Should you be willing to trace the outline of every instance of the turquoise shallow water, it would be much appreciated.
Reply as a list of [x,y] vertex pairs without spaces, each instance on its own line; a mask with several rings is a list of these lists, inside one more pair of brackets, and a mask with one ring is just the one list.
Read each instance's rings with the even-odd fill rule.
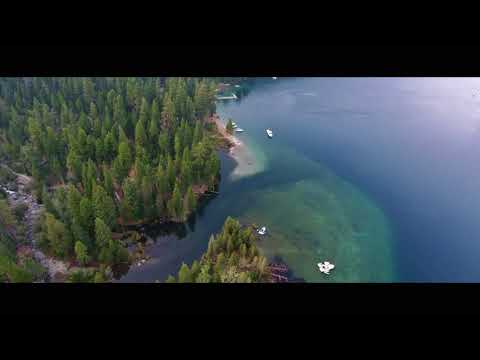
[[[280,134],[276,134],[272,140],[262,135],[264,122],[256,118],[244,118],[240,116],[234,118],[249,132],[238,136],[246,143],[248,151],[254,154],[253,158],[260,159],[260,163],[253,167],[257,170],[253,174],[247,173],[242,177],[233,177],[232,183],[244,182],[237,187],[238,194],[232,210],[241,222],[262,225],[268,227],[268,235],[259,242],[260,249],[270,258],[279,257],[288,264],[296,276],[312,282],[335,281],[344,281],[348,282],[367,281],[387,282],[394,280],[394,268],[391,251],[392,242],[391,231],[386,217],[373,201],[349,183],[337,176],[323,164],[311,160],[283,142]],[[328,277],[318,271],[317,262],[328,260],[336,264],[336,268]],[[217,109],[225,119],[229,116],[229,105]],[[240,162],[237,168],[248,168],[247,164]],[[230,106],[245,106],[236,104]]]

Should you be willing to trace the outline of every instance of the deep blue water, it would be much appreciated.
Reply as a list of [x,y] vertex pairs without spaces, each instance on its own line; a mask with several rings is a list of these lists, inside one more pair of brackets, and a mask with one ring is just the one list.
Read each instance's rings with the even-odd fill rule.
[[[190,263],[206,248],[209,234],[218,231],[227,214],[239,217],[260,216],[268,211],[268,204],[275,208],[284,207],[286,211],[261,218],[279,235],[267,241],[271,252],[277,242],[288,255],[289,245],[299,250],[291,258],[295,268],[304,259],[310,273],[310,256],[314,251],[339,258],[340,263],[355,262],[349,271],[338,277],[339,281],[480,281],[480,242],[478,238],[480,206],[479,178],[480,166],[480,78],[280,78],[276,81],[263,80],[256,83],[247,97],[219,105],[219,114],[234,118],[247,132],[239,136],[262,161],[257,173],[233,180],[229,176],[234,163],[224,156],[221,195],[207,204],[195,223],[195,231],[187,231],[186,237],[159,237],[153,253],[159,257],[144,268],[131,271],[123,281],[151,281],[164,278],[178,269],[182,261]],[[286,224],[278,220],[290,211],[281,199],[302,213],[304,233],[294,242],[282,239],[299,219]],[[352,229],[363,228],[374,234],[365,240],[351,240]],[[318,204],[330,190],[337,202],[328,208]],[[334,225],[340,230],[328,240],[321,232],[327,225],[335,232]],[[360,225],[355,218],[372,206],[376,209],[365,211],[370,216]],[[275,138],[267,142],[264,132],[265,127],[273,127]],[[346,195],[355,192],[355,200],[348,204]],[[390,276],[374,277],[384,269]],[[290,197],[292,189],[303,195]],[[309,228],[310,215],[317,222]],[[334,223],[337,217],[343,217],[342,223]],[[341,248],[342,243],[350,244],[347,250]],[[375,232],[374,226],[382,227],[382,231]]]
[[304,114],[296,117],[298,125],[289,138],[292,144],[313,159],[324,162],[338,174],[369,194],[386,213],[394,229],[394,255],[397,265],[397,277],[401,281],[480,281],[479,253],[480,249],[478,217],[480,213],[479,173],[480,169],[480,79],[454,78],[325,78],[321,79],[294,79],[272,86],[293,95],[297,90],[299,94],[313,93],[317,96],[295,96],[290,112]]

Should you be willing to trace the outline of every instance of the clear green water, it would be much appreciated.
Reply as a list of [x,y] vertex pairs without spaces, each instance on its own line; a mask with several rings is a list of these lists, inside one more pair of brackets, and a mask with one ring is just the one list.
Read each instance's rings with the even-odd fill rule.
[[[244,184],[238,186],[238,197],[233,205],[236,215],[242,223],[254,223],[267,227],[268,233],[258,245],[269,258],[279,257],[288,264],[296,276],[310,282],[337,281],[350,282],[367,281],[388,282],[393,280],[393,270],[391,248],[392,241],[389,225],[385,216],[373,201],[321,164],[310,160],[294,150],[279,143],[261,138],[258,144],[254,138],[247,135],[242,138],[251,153],[261,160],[261,165],[254,166],[257,171],[240,177],[233,177],[232,182],[243,180]],[[328,260],[336,264],[336,269],[327,276],[318,271],[317,262]],[[228,108],[218,109],[225,117],[228,113]],[[248,166],[243,162],[239,162],[236,170]]]

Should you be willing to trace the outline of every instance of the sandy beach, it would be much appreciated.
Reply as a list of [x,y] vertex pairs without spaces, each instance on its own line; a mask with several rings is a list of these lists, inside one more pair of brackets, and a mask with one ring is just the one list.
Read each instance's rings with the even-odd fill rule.
[[231,145],[229,151],[229,152],[232,156],[234,153],[234,149],[239,146],[244,146],[243,142],[241,141],[233,135],[231,135],[226,131],[226,127],[222,122],[217,113],[213,117],[213,121],[214,121],[220,134],[229,141]]
[[260,171],[262,171],[263,167],[258,161],[252,150],[243,142],[235,136],[227,133],[225,124],[222,121],[218,114],[214,114],[213,119],[220,134],[229,141],[230,145],[229,150],[229,155],[236,161],[237,165],[231,175],[232,178],[237,179],[241,177],[252,175]]

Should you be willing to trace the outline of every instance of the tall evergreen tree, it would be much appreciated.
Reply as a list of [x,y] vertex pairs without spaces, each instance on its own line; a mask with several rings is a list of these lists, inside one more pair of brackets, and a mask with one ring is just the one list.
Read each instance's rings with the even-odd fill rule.
[[109,196],[114,196],[114,190],[113,179],[111,173],[109,169],[105,167],[103,171],[104,171],[104,186],[105,190]]
[[175,219],[177,220],[182,217],[183,217],[183,211],[182,200],[178,183],[176,183],[175,186],[172,197],[169,201],[167,206],[169,214]]
[[113,167],[117,179],[120,183],[127,177],[130,169],[132,165],[132,158],[129,146],[127,142],[121,142],[119,146],[118,155],[114,162]]
[[149,120],[150,114],[150,110],[149,105],[147,100],[143,97],[141,101],[140,111],[139,116],[139,122],[140,120],[143,124],[147,124]]
[[169,131],[173,126],[176,120],[177,115],[175,110],[175,106],[170,96],[167,96],[164,101],[162,113],[161,112],[162,129]]
[[200,121],[196,121],[196,122],[193,135],[193,144],[197,144],[198,143],[202,140],[203,136],[202,126]]
[[168,133],[167,132],[163,132],[159,137],[159,154],[162,155],[166,156],[170,154],[170,149]]
[[175,168],[174,163],[171,157],[169,156],[168,155],[167,164],[166,174],[169,192],[170,190],[171,192],[174,187],[176,179],[175,172]]
[[184,263],[182,263],[179,273],[179,277],[178,282],[183,283],[187,283],[192,282],[191,273],[189,267]]
[[185,202],[184,209],[185,219],[188,215],[188,214],[195,210],[196,206],[196,199],[191,186],[189,186],[185,196]]
[[138,146],[145,148],[147,145],[147,140],[144,125],[144,120],[140,119],[137,123],[136,125],[135,132],[135,144],[138,148]]
[[111,229],[113,229],[116,223],[116,210],[114,202],[102,186],[99,185],[95,187],[93,195],[93,204],[95,213],[95,217],[100,219]]
[[69,249],[71,246],[66,236],[66,232],[65,225],[54,217],[51,213],[46,213],[45,217],[46,233],[46,237],[48,241],[48,245],[53,252],[55,256],[63,258],[69,254]]
[[158,104],[156,99],[154,99],[152,103],[150,120],[148,132],[150,139],[156,139],[159,133],[159,129],[158,125],[160,120],[160,114]]
[[80,224],[83,228],[89,235],[93,235],[94,229],[94,221],[95,217],[94,213],[94,209],[90,200],[86,197],[82,197],[79,207],[79,218]]
[[95,244],[98,249],[103,249],[101,248],[107,247],[111,239],[111,232],[109,228],[100,218],[96,218],[95,221]]
[[97,162],[101,162],[105,159],[104,142],[102,138],[98,138],[96,141],[95,146],[95,158]]
[[157,169],[156,177],[157,191],[160,194],[165,195],[170,192],[169,184],[168,180],[167,175],[161,163],[160,163]]
[[153,186],[153,179],[150,178],[150,176],[147,176],[142,179],[141,188],[142,199],[143,207],[143,217],[146,219],[150,219],[154,217],[156,212],[155,205],[156,207],[155,200],[155,196]]
[[108,133],[105,138],[104,143],[104,152],[105,160],[107,160],[107,162],[111,162],[115,157],[117,146],[115,139],[115,138],[112,132],[108,132]]
[[182,188],[181,190],[184,194],[187,188],[187,187],[191,185],[193,181],[192,170],[192,166],[190,158],[190,153],[188,148],[185,148],[183,153],[182,160],[180,176],[181,180]]
[[233,122],[232,124],[232,119],[229,119],[226,126],[226,130],[228,134],[232,135],[234,131]]
[[123,188],[124,198],[123,200],[128,210],[131,211],[129,218],[133,220],[139,220],[142,215],[142,208],[139,195],[139,191],[137,191],[138,187],[134,180],[130,179],[125,179],[122,188]]
[[77,241],[74,248],[77,260],[83,266],[84,266],[88,263],[90,259],[88,255],[88,250],[86,246],[80,241]]

